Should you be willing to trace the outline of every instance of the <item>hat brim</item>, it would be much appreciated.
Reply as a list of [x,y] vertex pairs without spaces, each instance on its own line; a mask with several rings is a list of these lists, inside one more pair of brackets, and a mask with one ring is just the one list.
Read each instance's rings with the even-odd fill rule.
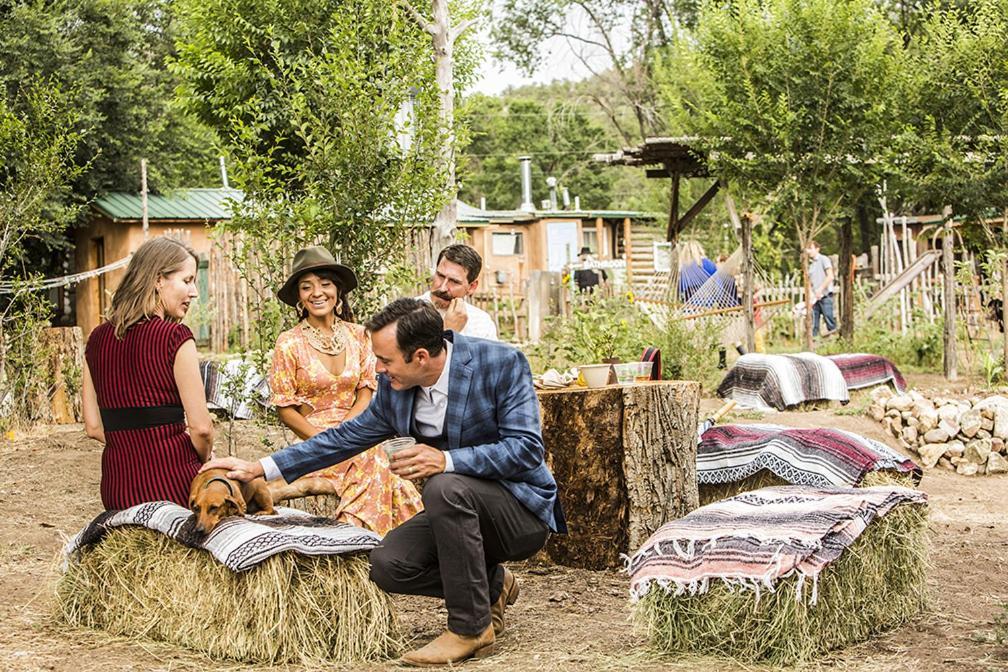
[[300,277],[310,272],[316,272],[322,270],[332,271],[340,283],[344,292],[349,292],[357,288],[358,284],[356,275],[352,269],[341,264],[322,263],[298,269],[296,273],[292,274],[277,292],[278,298],[284,303],[293,307],[297,305],[298,299],[297,283]]

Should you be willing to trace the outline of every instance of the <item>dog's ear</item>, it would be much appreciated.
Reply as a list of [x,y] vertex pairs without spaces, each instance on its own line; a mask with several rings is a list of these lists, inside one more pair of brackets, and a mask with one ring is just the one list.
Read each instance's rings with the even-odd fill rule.
[[243,498],[230,495],[224,500],[233,508],[235,513],[233,515],[246,515],[246,505]]

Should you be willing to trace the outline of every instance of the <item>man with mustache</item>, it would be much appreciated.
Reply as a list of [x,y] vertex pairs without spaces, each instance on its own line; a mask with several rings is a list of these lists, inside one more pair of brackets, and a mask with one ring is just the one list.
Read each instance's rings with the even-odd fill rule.
[[464,300],[476,292],[479,282],[479,275],[482,268],[482,259],[475,249],[462,243],[445,247],[438,256],[436,268],[432,277],[430,291],[417,298],[433,304],[442,315],[445,329],[450,329],[466,336],[498,341],[496,325],[488,313]]

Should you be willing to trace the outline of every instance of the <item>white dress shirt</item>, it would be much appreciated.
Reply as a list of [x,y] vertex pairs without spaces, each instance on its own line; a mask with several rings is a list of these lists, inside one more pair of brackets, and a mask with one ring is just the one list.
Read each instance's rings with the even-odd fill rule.
[[[450,377],[450,370],[453,346],[451,342],[445,340],[445,363],[439,379],[430,387],[417,386],[413,418],[421,435],[429,437],[439,437],[443,432],[448,400],[448,393]],[[282,474],[270,455],[259,460],[264,470],[264,479],[271,480],[282,478]],[[443,451],[445,458],[445,473],[453,472],[453,462],[449,451]]]
[[[465,307],[467,318],[466,324],[460,333],[468,337],[482,338],[489,340],[498,340],[497,327],[490,315],[485,311],[462,299]],[[432,303],[430,291],[416,298]],[[438,309],[443,316],[445,311]]]

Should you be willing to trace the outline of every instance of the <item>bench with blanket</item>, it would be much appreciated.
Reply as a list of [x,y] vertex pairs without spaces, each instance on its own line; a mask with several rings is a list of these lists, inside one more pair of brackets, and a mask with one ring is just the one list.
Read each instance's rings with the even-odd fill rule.
[[817,656],[830,649],[856,642],[919,614],[924,606],[926,535],[926,494],[912,489],[896,487],[852,488],[782,486],[758,490],[700,508],[659,528],[627,562],[637,619],[644,625],[653,644],[660,650],[722,655],[746,661],[767,660],[776,664],[789,664]]
[[[899,454],[882,443],[851,432],[826,428],[804,429],[765,424],[730,425],[712,426],[702,433],[697,452],[697,474],[701,503],[715,501],[742,491],[757,489],[763,485],[784,484],[815,486],[861,486],[869,474],[884,474],[907,485],[920,483],[922,469],[908,458]],[[760,477],[768,475],[775,477],[769,483]],[[883,479],[876,478],[869,485],[876,484]]]
[[370,531],[281,507],[276,516],[231,517],[222,521],[208,536],[195,533],[193,513],[171,502],[150,502],[127,509],[102,513],[64,546],[64,572],[57,584],[58,614],[69,624],[101,629],[124,637],[162,640],[214,657],[257,663],[351,663],[384,658],[398,651],[400,641],[389,597],[370,581],[366,553],[379,543],[379,537]]
[[830,355],[828,358],[836,364],[847,384],[848,390],[858,389],[891,383],[898,392],[906,391],[906,382],[898,368],[888,359],[879,355],[863,353]]
[[788,355],[747,354],[740,356],[720,384],[717,392],[720,397],[736,401],[740,406],[764,411],[783,410],[808,401],[831,400],[846,404],[849,399],[847,385],[840,370],[829,358],[805,352]]

